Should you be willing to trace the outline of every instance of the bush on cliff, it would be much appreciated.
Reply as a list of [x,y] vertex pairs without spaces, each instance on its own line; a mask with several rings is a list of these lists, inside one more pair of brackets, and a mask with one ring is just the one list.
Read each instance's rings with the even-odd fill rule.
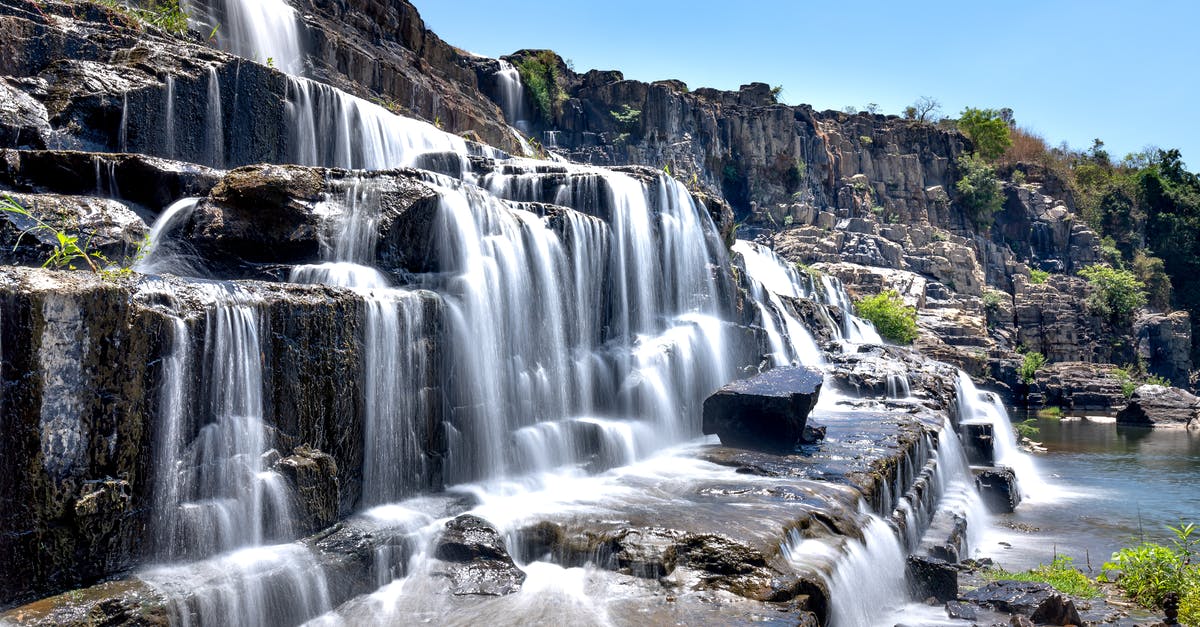
[[976,154],[988,161],[993,161],[1002,156],[1011,144],[1010,126],[998,110],[986,109],[966,108],[958,121],[958,128],[967,135],[975,146]]
[[1039,352],[1032,351],[1025,354],[1021,365],[1018,370],[1022,382],[1028,385],[1034,382],[1037,371],[1041,369],[1046,363],[1046,359],[1044,355]]
[[994,214],[1003,208],[1003,191],[994,169],[976,155],[962,155],[957,162],[960,177],[955,186],[957,203],[976,227],[982,229],[991,225]]
[[524,85],[529,91],[536,110],[543,121],[549,123],[561,109],[562,104],[568,98],[559,83],[560,76],[557,56],[551,51],[545,50],[536,53],[520,61],[516,65]]
[[1133,314],[1147,304],[1146,285],[1131,272],[1101,265],[1093,265],[1081,269],[1077,274],[1087,280],[1093,290],[1087,301],[1089,308],[1099,315],[1107,317],[1115,323],[1125,325],[1132,323]]
[[905,305],[899,294],[893,290],[888,290],[876,295],[858,300],[855,304],[855,311],[858,316],[873,323],[882,338],[900,344],[911,344],[917,337],[916,323],[917,315],[916,308]]

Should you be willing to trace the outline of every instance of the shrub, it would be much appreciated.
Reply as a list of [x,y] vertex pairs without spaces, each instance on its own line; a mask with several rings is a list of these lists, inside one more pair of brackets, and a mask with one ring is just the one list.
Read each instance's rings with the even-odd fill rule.
[[1007,294],[1001,291],[992,289],[985,289],[982,295],[982,302],[985,309],[990,312],[998,311],[1001,305],[1007,298]]
[[1181,524],[1177,527],[1168,527],[1174,535],[1170,547],[1155,543],[1145,542],[1138,546],[1125,548],[1113,554],[1112,560],[1104,564],[1103,578],[1111,580],[1107,571],[1118,570],[1120,575],[1115,582],[1134,601],[1148,608],[1161,608],[1164,596],[1168,593],[1178,594],[1181,598],[1179,618],[1184,625],[1200,625],[1200,564],[1196,561],[1198,537],[1195,524]]
[[1040,285],[1045,284],[1050,276],[1049,272],[1037,269],[1030,269],[1030,283]]
[[899,294],[893,290],[887,290],[877,295],[861,299],[855,303],[856,314],[874,324],[881,337],[890,341],[901,344],[911,344],[917,337],[916,323],[917,315],[916,308],[905,305]]
[[1019,375],[1022,381],[1026,384],[1031,384],[1035,379],[1037,371],[1041,369],[1046,363],[1046,357],[1039,352],[1031,351],[1025,354],[1021,365],[1018,370]]
[[143,8],[134,7],[118,0],[99,0],[101,4],[113,9],[127,14],[146,24],[154,26],[175,35],[182,35],[188,31],[188,15],[181,6],[180,0],[152,0]]
[[1126,324],[1132,322],[1132,314],[1147,304],[1146,287],[1132,272],[1101,265],[1093,265],[1081,269],[1077,274],[1087,280],[1094,290],[1087,301],[1090,308],[1099,315],[1106,316],[1115,323]]
[[1037,412],[1037,416],[1042,419],[1055,420],[1061,419],[1063,412],[1062,408],[1057,406],[1052,406],[1048,407],[1044,407]]
[[1166,311],[1170,309],[1171,292],[1172,288],[1170,278],[1166,272],[1163,260],[1157,257],[1149,256],[1144,251],[1137,251],[1132,263],[1132,270],[1139,281],[1145,283],[1148,303],[1154,309],[1161,311]]
[[516,65],[523,83],[530,92],[535,108],[543,121],[551,122],[555,114],[560,113],[562,104],[568,97],[559,84],[560,77],[557,57],[552,51],[544,50],[523,59]]
[[1040,429],[1036,424],[1036,419],[1030,419],[1025,421],[1014,424],[1014,428],[1017,434],[1022,438],[1031,440],[1035,440],[1040,437]]
[[958,122],[958,126],[972,141],[975,146],[977,155],[988,161],[993,161],[1005,153],[1012,143],[1009,124],[1003,118],[999,110],[969,108],[964,109]]
[[621,111],[610,111],[610,114],[614,119],[622,130],[626,132],[631,132],[638,129],[640,124],[642,111],[631,107],[627,104],[623,104]]
[[991,224],[993,214],[1002,209],[1004,198],[1000,183],[993,168],[976,155],[962,155],[957,162],[961,177],[955,185],[958,202],[972,222],[978,228],[985,228]]
[[1046,583],[1063,593],[1080,598],[1095,598],[1100,596],[1100,591],[1097,585],[1093,582],[1083,573],[1074,567],[1072,558],[1065,556],[1056,556],[1048,566],[1044,564],[1028,571],[1015,573],[998,569],[985,571],[985,576],[992,580],[1010,580]]
[[1004,152],[1001,161],[1008,163],[1046,164],[1049,158],[1049,149],[1044,138],[1028,128],[1011,128],[1009,134],[1010,144]]

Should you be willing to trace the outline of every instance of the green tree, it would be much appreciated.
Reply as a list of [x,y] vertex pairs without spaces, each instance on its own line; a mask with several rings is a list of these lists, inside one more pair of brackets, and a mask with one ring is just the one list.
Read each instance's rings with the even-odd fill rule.
[[877,295],[858,300],[855,304],[856,314],[874,324],[881,337],[887,340],[900,344],[911,344],[917,337],[916,308],[906,305],[896,290],[887,290]]
[[955,185],[957,203],[964,211],[973,224],[980,229],[985,228],[992,223],[993,214],[1002,209],[1004,197],[1002,189],[994,169],[977,155],[963,155],[958,159],[957,164],[961,177]]
[[1092,265],[1079,270],[1078,274],[1089,282],[1094,289],[1087,302],[1090,308],[1095,312],[1108,317],[1114,322],[1120,324],[1128,324],[1132,322],[1132,314],[1147,304],[1146,287],[1132,272],[1101,265]]
[[548,123],[552,122],[555,115],[561,112],[561,107],[568,97],[560,84],[559,59],[553,51],[542,50],[520,60],[516,65],[524,85],[529,91],[536,110],[541,119]]
[[992,109],[979,109],[967,107],[962,113],[957,125],[972,141],[979,156],[988,161],[993,161],[1000,157],[1011,144],[1010,127],[999,111]]

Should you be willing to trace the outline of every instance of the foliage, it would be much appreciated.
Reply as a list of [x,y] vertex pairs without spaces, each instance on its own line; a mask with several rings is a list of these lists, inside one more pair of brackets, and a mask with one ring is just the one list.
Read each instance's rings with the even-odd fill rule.
[[1001,117],[1001,112],[993,109],[979,109],[967,107],[962,113],[958,121],[958,126],[972,141],[975,147],[976,154],[987,161],[993,161],[1002,156],[1011,144],[1010,127],[1009,123]]
[[911,344],[917,337],[916,323],[917,315],[916,308],[905,305],[899,294],[894,290],[888,290],[876,295],[858,300],[855,304],[856,314],[874,324],[881,337],[899,344]]
[[1031,440],[1037,440],[1040,436],[1040,429],[1037,425],[1037,419],[1030,419],[1025,421],[1017,423],[1014,423],[1014,428],[1019,437]]
[[1164,596],[1168,593],[1177,593],[1181,598],[1179,620],[1185,625],[1200,626],[1200,564],[1196,560],[1200,534],[1195,524],[1181,524],[1176,527],[1168,526],[1173,535],[1170,547],[1147,541],[1137,546],[1124,548],[1113,554],[1112,559],[1104,564],[1103,578],[1111,580],[1109,571],[1121,571],[1116,583],[1132,600],[1148,608],[1161,608]]
[[[175,35],[182,35],[188,31],[188,15],[181,5],[180,0],[150,0],[143,9],[118,0],[97,0],[98,3],[131,16],[141,22],[161,29]],[[210,40],[215,34],[218,29],[214,28]]]
[[962,155],[957,162],[961,178],[956,182],[957,201],[977,228],[987,228],[992,222],[993,214],[1002,209],[1004,196],[994,169],[976,155]]
[[929,96],[921,96],[911,105],[905,108],[903,114],[906,119],[915,120],[921,122],[933,122],[941,110],[941,105],[939,101]]
[[640,125],[642,111],[631,107],[627,104],[623,104],[621,111],[610,111],[610,114],[621,128],[624,132],[632,132],[637,130]]
[[993,312],[998,310],[1003,302],[1008,299],[1006,293],[998,290],[988,288],[983,291],[982,298],[982,302],[985,310]]
[[1061,419],[1063,412],[1062,408],[1057,406],[1050,406],[1038,410],[1037,415],[1039,418],[1051,420],[1057,420]]
[[1038,269],[1030,269],[1030,283],[1038,285],[1045,284],[1050,276],[1049,272]]
[[1139,251],[1135,254],[1132,264],[1132,270],[1137,279],[1145,284],[1148,303],[1153,309],[1160,311],[1166,311],[1170,309],[1171,292],[1171,281],[1165,270],[1165,264],[1161,258],[1147,255],[1144,251]]
[[873,138],[867,135],[863,135],[859,137],[860,143],[864,146],[871,146],[873,143]]
[[1120,324],[1127,324],[1131,322],[1133,313],[1147,304],[1146,287],[1132,272],[1101,265],[1092,265],[1079,270],[1078,274],[1087,280],[1094,290],[1087,301],[1090,308],[1098,314],[1108,317],[1114,322]]
[[1114,374],[1121,386],[1123,394],[1126,399],[1131,398],[1133,394],[1141,383],[1134,377],[1131,366],[1125,367],[1118,367],[1114,369]]
[[777,102],[784,90],[783,85],[776,85],[771,88],[770,92],[773,97]]
[[992,580],[1009,580],[1046,583],[1063,593],[1080,598],[1096,598],[1100,596],[1100,589],[1085,574],[1074,567],[1072,558],[1065,556],[1055,556],[1049,565],[1044,564],[1028,571],[1015,573],[998,569],[985,571],[985,576]]
[[568,97],[560,84],[560,74],[557,56],[552,51],[544,50],[523,59],[516,65],[524,85],[528,88],[537,113],[544,122],[551,122],[556,114],[561,113],[561,107]]
[[92,272],[98,274],[107,279],[114,279],[126,277],[132,274],[132,266],[143,259],[149,250],[149,241],[148,237],[139,243],[134,257],[122,265],[110,261],[106,256],[90,247],[90,238],[80,244],[80,235],[72,234],[56,228],[37,217],[10,196],[5,195],[0,200],[0,212],[17,215],[32,224],[18,236],[14,249],[18,246],[26,234],[39,231],[47,232],[54,236],[54,244],[50,256],[45,259],[42,267],[49,268],[75,270],[77,263],[82,262]]
[[1018,373],[1022,381],[1026,384],[1031,384],[1035,379],[1037,371],[1041,369],[1046,363],[1046,359],[1044,355],[1036,351],[1025,352],[1022,363],[1018,369]]

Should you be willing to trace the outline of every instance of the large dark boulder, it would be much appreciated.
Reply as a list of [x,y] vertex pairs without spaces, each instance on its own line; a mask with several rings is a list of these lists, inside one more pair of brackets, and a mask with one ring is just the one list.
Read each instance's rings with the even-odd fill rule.
[[1200,398],[1178,388],[1155,385],[1142,385],[1136,389],[1127,406],[1118,412],[1116,417],[1118,424],[1152,427],[1200,427]]
[[992,513],[1012,513],[1021,501],[1021,494],[1015,473],[1008,467],[994,467],[982,470],[976,473],[976,486],[985,504]]
[[724,445],[767,451],[790,451],[803,442],[808,415],[816,405],[823,382],[823,374],[817,370],[801,367],[776,369],[752,378],[731,383],[707,398],[703,407],[703,433],[717,434]]
[[922,601],[929,598],[933,598],[942,603],[947,603],[958,598],[958,568],[944,560],[934,557],[915,555],[909,555],[906,561],[906,577],[913,595],[916,600]]
[[963,600],[988,608],[1028,618],[1037,624],[1066,625],[1082,625],[1083,623],[1071,599],[1065,597],[1048,584],[1007,580],[1002,580],[989,583],[975,590],[963,594]]
[[527,575],[516,566],[509,554],[503,540],[497,530],[486,521],[475,516],[463,514],[446,523],[445,529],[434,550],[434,557],[444,562],[444,568],[439,574],[449,579],[452,593],[456,595],[472,595],[502,596],[519,591]]

